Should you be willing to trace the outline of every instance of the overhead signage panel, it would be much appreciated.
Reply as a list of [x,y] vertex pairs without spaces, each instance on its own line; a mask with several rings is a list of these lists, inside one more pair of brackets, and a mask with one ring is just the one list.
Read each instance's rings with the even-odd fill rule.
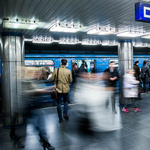
[[135,20],[137,21],[146,22],[150,22],[150,4],[147,4],[138,2],[138,3],[135,4]]

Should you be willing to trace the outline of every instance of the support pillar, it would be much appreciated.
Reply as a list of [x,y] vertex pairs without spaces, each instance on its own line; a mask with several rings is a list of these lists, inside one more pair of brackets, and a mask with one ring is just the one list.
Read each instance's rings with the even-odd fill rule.
[[131,40],[121,40],[119,43],[118,48],[118,52],[119,68],[120,81],[119,90],[119,100],[120,104],[125,104],[125,102],[123,92],[123,77],[126,72],[126,70],[130,68],[131,69],[133,69],[133,45]]
[[19,125],[25,122],[25,120],[23,116],[23,114],[18,113],[19,103],[18,103],[21,98],[21,94],[17,94],[20,93],[22,91],[22,87],[21,83],[19,79],[20,79],[21,66],[24,65],[24,40],[23,36],[19,34],[9,33],[2,33],[1,38],[1,70],[2,74],[1,78],[2,84],[2,107],[3,123],[5,127],[8,127],[12,125],[12,118],[17,111],[17,114],[16,121],[15,125]]

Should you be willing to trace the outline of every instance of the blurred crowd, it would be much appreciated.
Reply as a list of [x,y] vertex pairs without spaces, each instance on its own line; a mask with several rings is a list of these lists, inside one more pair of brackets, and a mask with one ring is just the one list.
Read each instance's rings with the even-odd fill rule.
[[[31,67],[22,67],[20,73],[18,74],[19,78],[19,81],[22,86],[18,93],[19,101],[15,101],[13,107],[17,106],[18,107],[13,109],[17,111],[13,115],[12,123],[12,127],[10,132],[10,136],[20,148],[24,148],[25,145],[21,142],[19,135],[16,135],[16,131],[15,124],[18,113],[24,114],[26,118],[33,118],[34,121],[31,121],[35,128],[39,133],[39,136],[44,149],[52,150],[56,149],[50,144],[44,124],[44,114],[42,110],[38,109],[40,104],[40,96],[44,94],[49,93],[54,89],[57,91],[57,111],[59,120],[59,124],[63,122],[63,119],[67,120],[69,119],[68,112],[68,107],[70,87],[69,83],[72,82],[72,95],[74,99],[74,103],[76,104],[75,111],[78,118],[79,125],[84,129],[98,132],[102,132],[117,130],[122,128],[122,124],[116,116],[118,112],[119,107],[116,108],[116,91],[116,84],[119,79],[118,68],[115,67],[115,62],[111,61],[108,68],[102,73],[96,73],[95,67],[94,65],[90,73],[87,70],[87,63],[83,60],[80,67],[77,66],[77,63],[74,63],[72,67],[72,73],[66,66],[67,60],[62,58],[60,67],[55,69],[53,73],[50,70],[48,66],[39,68]],[[123,77],[123,84],[124,104],[122,110],[123,112],[128,113],[129,111],[140,112],[141,110],[139,107],[139,100],[142,99],[140,94],[141,92],[141,83],[143,83],[144,92],[148,92],[149,85],[150,71],[146,61],[144,61],[141,70],[138,65],[139,61],[135,61],[134,69],[127,69],[125,74]],[[39,85],[42,84],[36,81],[38,80],[48,80],[54,81],[54,86]],[[64,104],[63,113],[61,105],[63,100]]]

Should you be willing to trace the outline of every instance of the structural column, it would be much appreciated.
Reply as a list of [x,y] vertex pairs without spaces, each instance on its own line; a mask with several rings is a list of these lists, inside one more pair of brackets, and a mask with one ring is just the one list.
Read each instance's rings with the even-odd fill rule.
[[128,69],[130,68],[131,70],[133,67],[133,48],[132,41],[130,40],[120,40],[118,47],[118,51],[119,67],[120,82],[119,89],[119,100],[120,104],[125,104],[125,102],[123,92],[123,77],[127,70]]
[[14,113],[15,115],[15,125],[19,125],[25,122],[24,119],[23,114],[18,113],[19,107],[19,102],[21,99],[22,85],[20,81],[21,77],[21,66],[24,65],[24,40],[23,36],[19,34],[9,33],[3,33],[1,36],[1,69],[2,93],[2,108],[3,122],[4,126],[11,126],[13,121]]

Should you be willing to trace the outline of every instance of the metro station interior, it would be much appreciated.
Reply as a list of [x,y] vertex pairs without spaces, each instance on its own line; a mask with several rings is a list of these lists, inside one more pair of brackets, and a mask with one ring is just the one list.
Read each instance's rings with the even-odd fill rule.
[[[17,150],[21,149],[28,150],[102,150],[150,150],[150,62],[150,0],[0,0],[0,102],[0,150]],[[70,89],[67,93],[67,106],[68,112],[65,114],[66,101],[62,102],[61,107],[65,111],[63,118],[59,118],[58,101],[51,96],[52,88],[57,84],[56,79],[51,81],[56,69],[62,66],[64,58],[67,62],[65,65],[72,75],[72,81],[65,83],[58,79],[58,85],[61,81],[63,85],[68,84]],[[26,88],[32,80],[36,83],[35,91],[37,92],[32,98],[26,95]],[[135,83],[131,86],[124,81],[127,74],[131,76]],[[135,65],[138,65],[140,73],[137,80]],[[116,78],[113,87],[107,84]],[[112,77],[110,75],[114,70],[118,73]],[[85,71],[81,73],[80,69],[83,64]],[[141,69],[146,65],[147,73]],[[135,95],[128,96],[131,91]],[[148,80],[145,80],[146,76],[148,73]],[[105,73],[110,69],[110,74]],[[29,93],[34,89],[28,89]],[[31,106],[27,108],[27,103]],[[111,63],[113,67],[111,71]]]

